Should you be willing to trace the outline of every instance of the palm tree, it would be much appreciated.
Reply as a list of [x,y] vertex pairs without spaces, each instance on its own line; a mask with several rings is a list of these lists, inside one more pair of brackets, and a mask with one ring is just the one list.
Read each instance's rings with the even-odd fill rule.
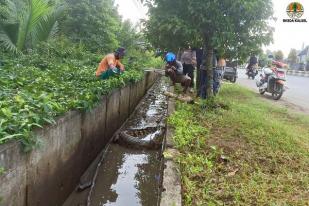
[[57,20],[60,16],[63,11],[64,7],[63,5],[56,5],[51,3],[47,0],[26,0],[25,2],[20,0],[4,0],[4,6],[0,6],[0,44],[10,51],[16,52],[20,52],[26,48],[30,48],[37,44],[40,41],[45,41],[56,34],[58,25]]

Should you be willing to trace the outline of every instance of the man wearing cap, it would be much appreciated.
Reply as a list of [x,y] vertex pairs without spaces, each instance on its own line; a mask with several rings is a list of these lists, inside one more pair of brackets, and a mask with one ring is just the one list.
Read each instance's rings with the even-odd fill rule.
[[182,85],[183,89],[183,93],[186,93],[187,90],[190,85],[191,81],[191,78],[186,75],[183,74],[183,66],[181,62],[176,60],[176,56],[174,53],[170,52],[168,52],[165,56],[165,60],[167,63],[165,67],[165,72],[166,76],[169,76],[174,86],[176,84],[174,83],[179,83]]
[[122,72],[124,72],[124,66],[120,61],[120,60],[125,54],[125,48],[120,47],[113,53],[111,53],[105,56],[101,61],[98,67],[95,75],[101,79],[107,79],[111,76],[114,76],[115,74],[119,74]]

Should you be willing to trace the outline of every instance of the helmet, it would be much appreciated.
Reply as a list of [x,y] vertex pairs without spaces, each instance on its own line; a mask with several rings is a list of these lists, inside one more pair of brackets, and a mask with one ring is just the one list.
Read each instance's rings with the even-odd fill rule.
[[170,52],[168,52],[165,57],[165,61],[168,62],[172,62],[176,60],[176,55],[174,53]]
[[120,47],[114,52],[117,54],[121,56],[124,56],[125,54],[125,48],[121,47]]
[[272,63],[274,65],[278,68],[283,68],[287,66],[287,65],[279,61],[277,61],[273,60]]

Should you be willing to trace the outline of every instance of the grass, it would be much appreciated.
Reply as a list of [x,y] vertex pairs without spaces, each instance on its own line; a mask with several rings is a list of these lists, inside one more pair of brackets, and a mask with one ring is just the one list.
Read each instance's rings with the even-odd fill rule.
[[218,97],[195,106],[177,102],[176,111],[168,120],[169,124],[175,127],[174,141],[180,152],[178,159],[181,169],[181,173],[184,205],[267,205],[271,206],[300,205],[309,205],[309,117],[289,113],[286,109],[273,106],[262,100],[253,92],[236,85],[224,85]]
[[0,166],[0,176],[4,174],[5,173],[5,169],[4,168]]

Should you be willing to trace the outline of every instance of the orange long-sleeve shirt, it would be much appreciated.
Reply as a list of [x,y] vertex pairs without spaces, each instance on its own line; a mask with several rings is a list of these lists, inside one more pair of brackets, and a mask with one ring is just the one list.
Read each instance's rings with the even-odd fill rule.
[[112,53],[107,55],[101,60],[101,61],[98,67],[96,72],[96,76],[99,76],[109,68],[115,66],[115,67],[119,67],[122,71],[124,70],[124,66],[120,61],[116,59],[114,54]]

